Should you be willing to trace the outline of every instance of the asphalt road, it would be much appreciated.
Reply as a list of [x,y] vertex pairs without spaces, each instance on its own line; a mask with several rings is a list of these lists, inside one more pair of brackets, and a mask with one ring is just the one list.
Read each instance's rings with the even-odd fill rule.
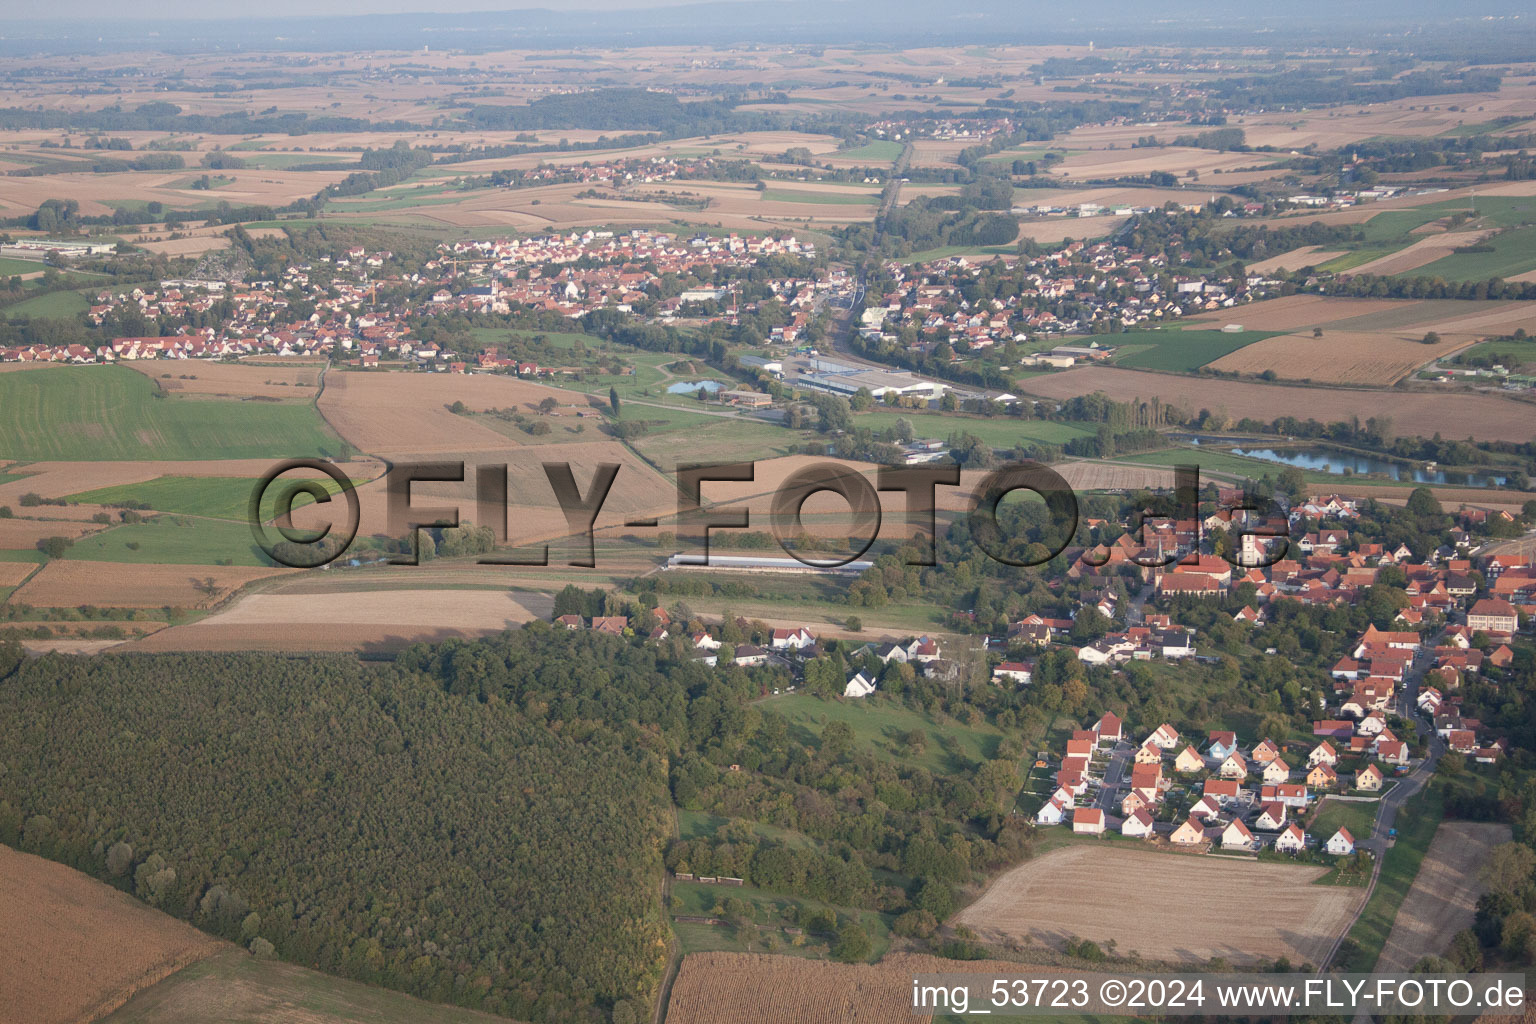
[[1337,954],[1342,943],[1365,909],[1378,882],[1387,847],[1388,832],[1394,827],[1398,812],[1408,799],[1418,792],[1433,775],[1439,759],[1445,751],[1445,744],[1434,732],[1432,722],[1426,721],[1419,711],[1416,701],[1419,687],[1432,659],[1429,654],[1442,638],[1443,629],[1421,647],[1424,654],[1413,662],[1399,691],[1399,714],[1413,722],[1417,735],[1428,736],[1428,754],[1408,776],[1403,777],[1380,801],[1372,838],[1357,843],[1357,848],[1369,850],[1373,855],[1372,873],[1360,906],[1340,934],[1318,967],[1319,971],[1326,970]]

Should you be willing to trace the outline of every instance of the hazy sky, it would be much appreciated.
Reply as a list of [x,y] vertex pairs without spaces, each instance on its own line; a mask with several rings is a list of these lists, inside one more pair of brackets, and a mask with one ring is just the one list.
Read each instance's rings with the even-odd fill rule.
[[525,8],[602,10],[609,9],[642,9],[672,6],[689,0],[260,0],[254,3],[229,0],[51,0],[44,4],[33,4],[18,0],[0,2],[0,28],[7,22],[62,19],[78,20],[101,19],[115,21],[132,19],[269,17],[389,13],[488,11]]

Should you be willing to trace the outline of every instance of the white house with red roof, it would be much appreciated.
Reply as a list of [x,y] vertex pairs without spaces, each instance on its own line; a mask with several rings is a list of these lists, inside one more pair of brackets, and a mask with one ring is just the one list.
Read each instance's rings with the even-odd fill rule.
[[806,628],[802,626],[791,628],[777,628],[772,631],[769,645],[776,650],[798,650],[813,645],[816,641],[816,637]]
[[1121,827],[1122,835],[1134,838],[1150,838],[1154,833],[1154,818],[1144,809],[1138,809],[1125,818]]
[[1251,850],[1255,844],[1252,832],[1245,826],[1241,820],[1235,819],[1222,830],[1221,837],[1221,846],[1225,849],[1234,849]]
[[1327,853],[1340,856],[1349,855],[1355,851],[1355,840],[1347,828],[1340,827],[1326,843],[1324,848]]
[[1037,811],[1035,821],[1037,825],[1058,825],[1062,823],[1066,810],[1070,806],[1057,795],[1051,798]]
[[1284,829],[1276,839],[1275,844],[1275,849],[1280,852],[1295,853],[1303,851],[1305,847],[1305,834],[1297,824],[1293,823]]
[[1255,822],[1255,826],[1261,830],[1274,831],[1283,828],[1287,821],[1287,812],[1285,806],[1277,802],[1274,801],[1264,804]]
[[1100,744],[1116,744],[1123,738],[1123,723],[1115,714],[1106,712],[1092,727],[1092,731],[1096,734]]

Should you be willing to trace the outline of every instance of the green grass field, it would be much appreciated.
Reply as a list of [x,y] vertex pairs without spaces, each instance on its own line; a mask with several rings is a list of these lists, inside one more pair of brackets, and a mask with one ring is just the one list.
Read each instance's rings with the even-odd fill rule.
[[1372,835],[1376,814],[1379,806],[1377,802],[1346,802],[1329,798],[1307,830],[1323,843],[1341,827],[1347,828],[1357,841],[1368,838]]
[[834,155],[839,158],[866,161],[870,163],[892,164],[902,152],[902,144],[894,141],[876,140],[859,147],[840,151]]
[[1469,357],[1484,357],[1497,356],[1505,367],[1512,370],[1518,367],[1529,367],[1536,366],[1536,339],[1528,339],[1523,341],[1504,341],[1480,343],[1457,354]]
[[970,432],[994,447],[1010,447],[1021,442],[1034,441],[1052,444],[1063,444],[1074,438],[1093,434],[1094,430],[1086,424],[1015,418],[1008,416],[986,418],[915,412],[903,410],[878,410],[854,415],[854,426],[877,430],[892,429],[898,419],[906,419],[912,426],[915,435],[920,438],[947,439],[952,433]]
[[[146,482],[97,489],[68,496],[68,501],[85,504],[119,505],[129,502],[142,502],[155,511],[246,522],[248,514],[248,501],[256,481],[250,478],[163,476]],[[262,512],[264,520],[274,516],[278,488],[269,488]],[[339,492],[339,486],[329,479],[320,479],[320,483],[333,495]],[[301,507],[312,500],[307,496],[301,496],[294,507]]]
[[76,461],[169,460],[183,461],[242,458],[278,458],[341,454],[345,444],[331,433],[312,406],[305,404],[158,397],[154,382],[132,370],[114,365],[27,370],[0,374],[0,450],[17,459]]
[[105,1024],[199,1024],[213,1017],[230,1024],[285,1019],[312,1021],[318,1024],[491,1024],[504,1019],[455,1007],[424,1002],[403,994],[272,960],[258,959],[236,948],[185,968],[137,993],[126,1003],[101,1021]]
[[46,268],[42,262],[8,257],[0,257],[0,277],[6,277],[43,272]]
[[[1407,241],[1413,229],[1455,213],[1473,214],[1473,205],[1468,199],[1452,199],[1407,209],[1388,210],[1371,217],[1363,226],[1365,242],[1378,243],[1396,240]],[[1517,196],[1478,196],[1475,202],[1476,221],[1487,226],[1508,227],[1536,223],[1536,198]]]
[[1492,246],[1492,252],[1454,253],[1432,263],[1409,272],[1406,276],[1440,277],[1453,282],[1479,281],[1491,278],[1510,278],[1536,269],[1536,227],[1525,227],[1506,231],[1487,239],[1483,244]]
[[243,522],[185,516],[163,515],[142,523],[122,525],[77,540],[65,555],[67,559],[137,564],[266,566],[271,564],[254,542],[250,528]]
[[26,317],[64,319],[72,318],[89,310],[90,302],[79,292],[65,290],[32,297],[5,307],[3,313],[7,318]]
[[[907,764],[918,764],[936,773],[967,772],[983,761],[995,758],[1003,734],[993,727],[970,727],[950,719],[942,719],[892,703],[878,696],[859,701],[825,700],[801,692],[768,701],[762,707],[784,716],[789,721],[791,737],[802,743],[819,746],[822,730],[832,721],[843,721],[852,727],[857,744],[870,750],[876,756]],[[901,738],[915,728],[927,736],[920,752],[908,748]]]
[[1141,330],[1106,336],[1101,340],[1120,349],[1113,360],[1115,364],[1128,367],[1181,372],[1190,372],[1248,345],[1275,336],[1281,332],[1247,331],[1226,334],[1219,330]]

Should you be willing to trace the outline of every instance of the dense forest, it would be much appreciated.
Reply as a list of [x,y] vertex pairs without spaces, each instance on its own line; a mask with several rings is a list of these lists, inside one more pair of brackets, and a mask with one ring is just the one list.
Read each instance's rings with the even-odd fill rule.
[[[536,1021],[605,1021],[617,1000],[648,1004],[667,950],[658,901],[659,851],[668,822],[665,766],[656,754],[583,719],[583,708],[542,706],[531,714],[503,700],[467,700],[409,668],[363,667],[347,657],[206,656],[50,658],[25,663],[0,684],[0,840],[83,869],[209,931],[285,959],[422,996]],[[14,667],[0,651],[0,672]]]

